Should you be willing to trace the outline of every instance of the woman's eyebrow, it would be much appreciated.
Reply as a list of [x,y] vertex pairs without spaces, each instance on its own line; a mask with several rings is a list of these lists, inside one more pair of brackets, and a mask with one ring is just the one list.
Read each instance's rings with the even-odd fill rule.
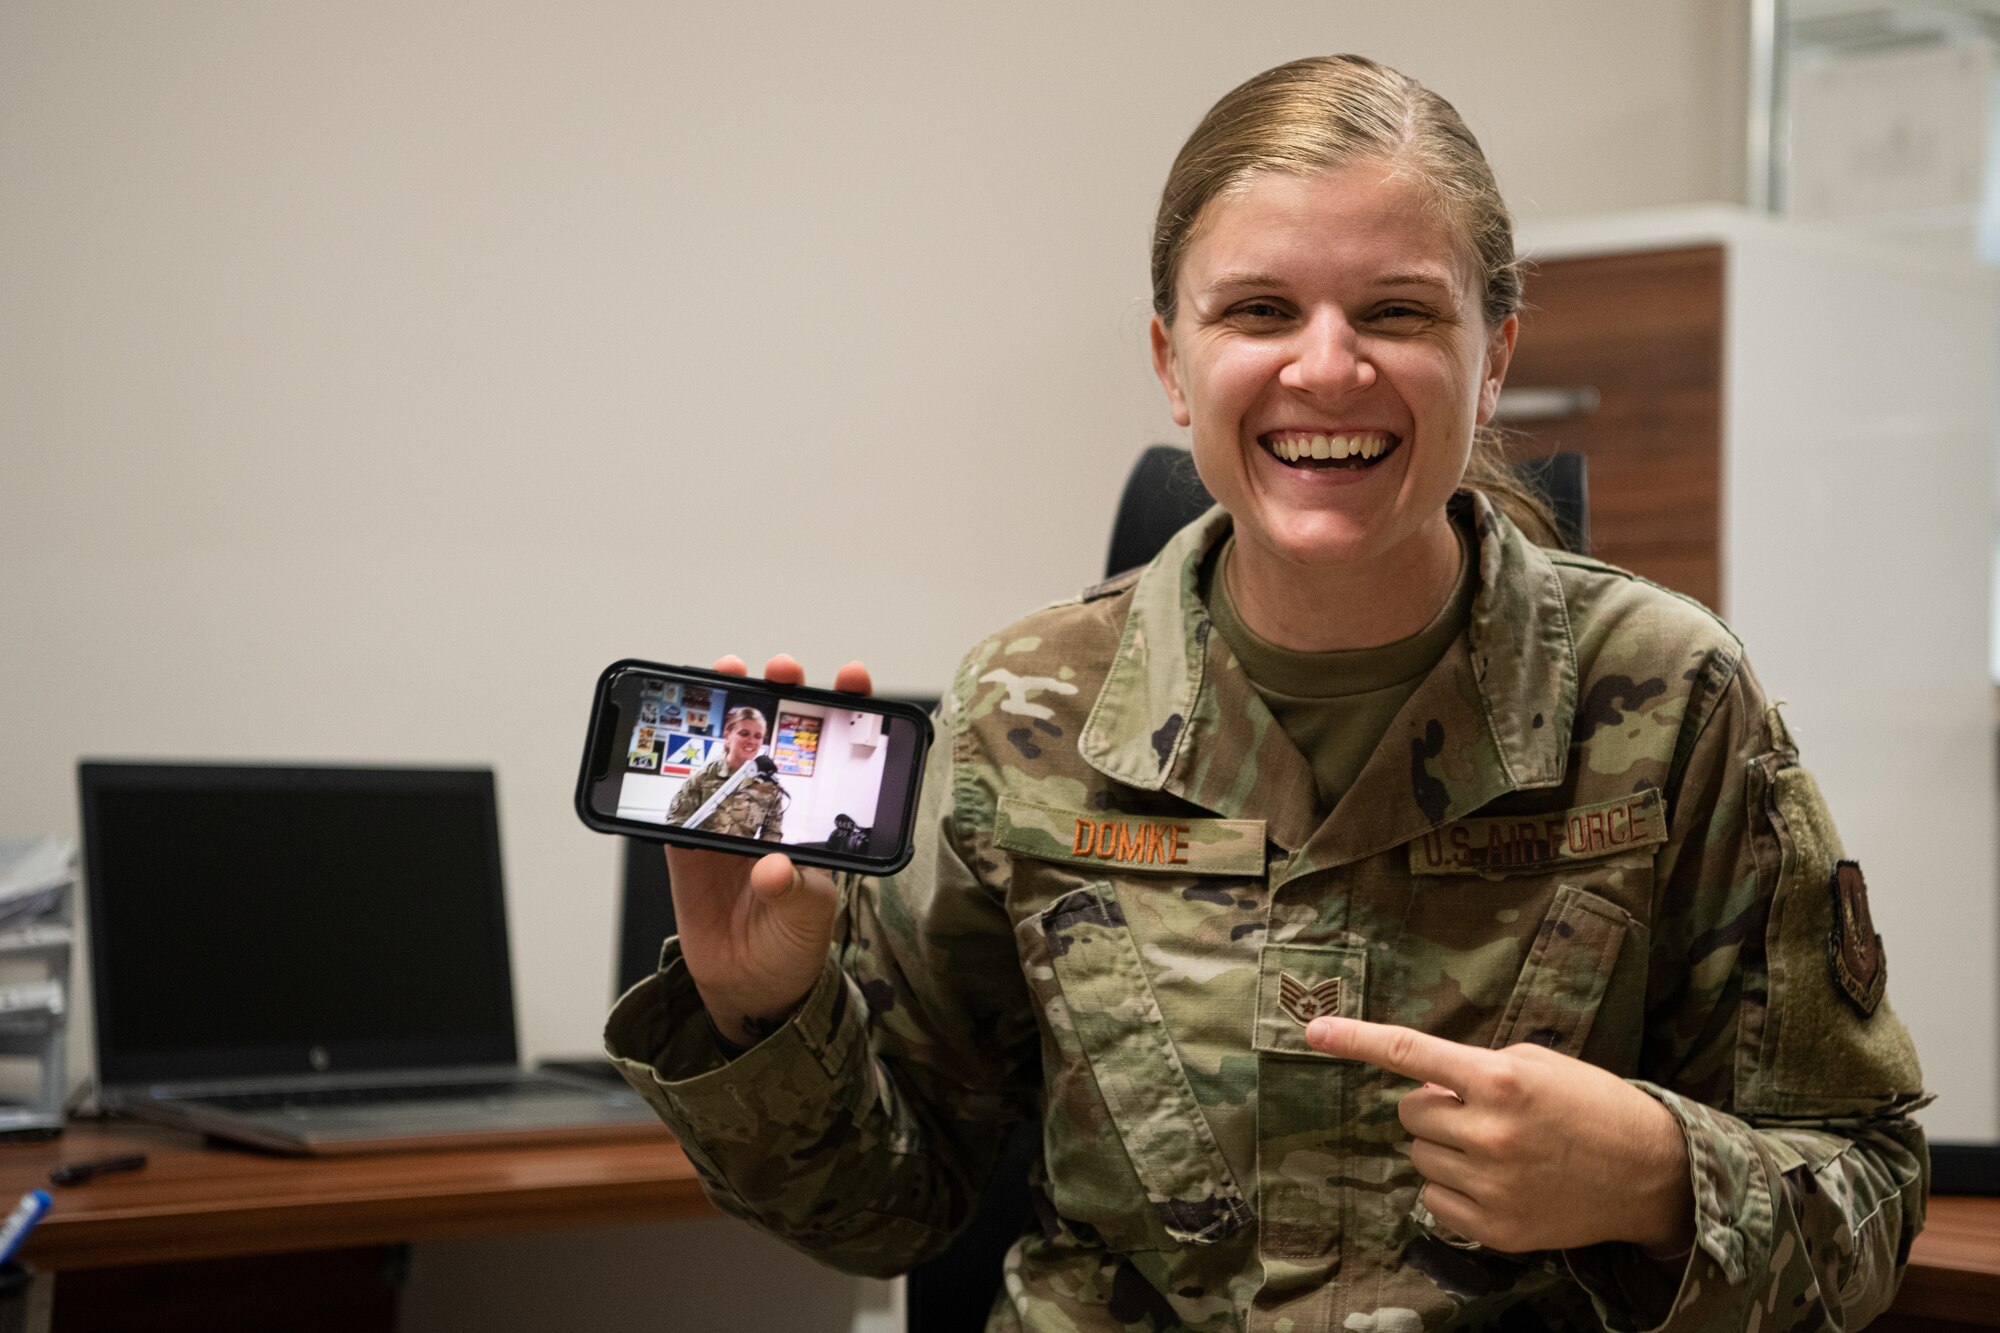
[[1265,273],[1244,271],[1221,273],[1205,285],[1207,292],[1219,294],[1246,288],[1280,289],[1288,285],[1281,279]]
[[[1222,295],[1245,289],[1286,290],[1291,285],[1283,278],[1267,273],[1252,271],[1224,271],[1204,284],[1203,291],[1211,295]],[[1455,288],[1452,277],[1445,273],[1422,270],[1386,272],[1367,279],[1366,285],[1375,288],[1422,288],[1449,293]]]
[[1375,278],[1372,285],[1380,287],[1422,287],[1450,292],[1453,288],[1453,283],[1447,275],[1417,270],[1382,274]]

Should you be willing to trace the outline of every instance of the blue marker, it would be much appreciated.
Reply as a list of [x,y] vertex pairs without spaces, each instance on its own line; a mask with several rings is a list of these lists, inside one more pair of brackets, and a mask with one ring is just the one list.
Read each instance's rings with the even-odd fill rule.
[[0,1226],[0,1265],[11,1261],[29,1234],[50,1208],[51,1196],[39,1187],[26,1193],[12,1212]]

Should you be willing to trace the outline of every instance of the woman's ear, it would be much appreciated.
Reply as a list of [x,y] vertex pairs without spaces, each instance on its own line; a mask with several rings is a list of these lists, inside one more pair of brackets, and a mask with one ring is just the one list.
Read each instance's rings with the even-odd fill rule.
[[1167,394],[1175,423],[1182,427],[1190,426],[1191,419],[1185,395],[1180,384],[1177,354],[1172,343],[1171,331],[1157,312],[1151,318],[1149,330],[1153,364],[1155,372]]
[[1480,425],[1486,425],[1497,411],[1498,399],[1517,339],[1519,322],[1517,315],[1510,315],[1491,332],[1485,353],[1477,420]]

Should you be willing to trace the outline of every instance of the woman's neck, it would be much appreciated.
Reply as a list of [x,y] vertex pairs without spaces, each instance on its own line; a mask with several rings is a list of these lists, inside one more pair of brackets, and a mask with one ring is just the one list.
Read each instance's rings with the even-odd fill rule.
[[1237,539],[1222,572],[1238,615],[1251,631],[1271,644],[1294,651],[1317,652],[1372,648],[1400,641],[1420,632],[1439,614],[1457,583],[1463,554],[1458,534],[1448,518],[1440,512],[1439,519],[1382,559],[1362,567],[1315,567],[1289,563],[1273,552]]

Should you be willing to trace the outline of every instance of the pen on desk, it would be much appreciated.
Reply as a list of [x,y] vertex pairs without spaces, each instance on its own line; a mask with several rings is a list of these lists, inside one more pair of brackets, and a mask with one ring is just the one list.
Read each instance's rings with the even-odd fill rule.
[[139,1153],[67,1164],[51,1170],[49,1177],[52,1183],[59,1185],[78,1184],[104,1174],[137,1170],[144,1167],[148,1160],[146,1154]]
[[4,1223],[0,1223],[0,1264],[5,1264],[13,1258],[29,1234],[51,1205],[51,1197],[45,1190],[35,1189],[26,1193]]

